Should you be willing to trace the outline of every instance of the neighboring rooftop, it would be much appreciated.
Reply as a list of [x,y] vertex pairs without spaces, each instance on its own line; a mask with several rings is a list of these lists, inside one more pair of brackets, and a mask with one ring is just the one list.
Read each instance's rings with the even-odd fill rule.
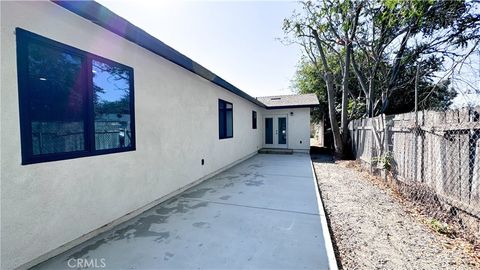
[[295,95],[283,95],[273,96],[257,97],[257,100],[264,104],[268,108],[278,108],[287,107],[285,108],[294,107],[307,107],[318,106],[319,102],[317,96],[314,94],[299,94]]

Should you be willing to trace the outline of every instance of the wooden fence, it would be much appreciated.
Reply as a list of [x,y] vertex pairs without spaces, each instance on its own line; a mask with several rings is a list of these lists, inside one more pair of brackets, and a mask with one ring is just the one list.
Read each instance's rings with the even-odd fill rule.
[[480,219],[480,127],[479,114],[480,108],[472,109],[449,110],[444,112],[426,111],[416,113],[410,113],[353,120],[349,125],[352,147],[355,158],[361,161],[372,170],[381,169],[387,164],[390,170],[396,179],[408,185],[426,187],[451,204]]

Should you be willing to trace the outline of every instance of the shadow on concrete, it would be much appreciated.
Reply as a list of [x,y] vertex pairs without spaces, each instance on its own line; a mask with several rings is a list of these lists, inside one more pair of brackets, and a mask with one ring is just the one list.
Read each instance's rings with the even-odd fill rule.
[[313,178],[309,156],[304,153],[295,153],[291,155],[256,155],[155,206],[139,215],[105,232],[32,268],[38,270],[69,269],[72,262],[90,262],[104,260],[106,269],[311,269],[326,269],[330,267],[318,208],[317,195],[313,187]]

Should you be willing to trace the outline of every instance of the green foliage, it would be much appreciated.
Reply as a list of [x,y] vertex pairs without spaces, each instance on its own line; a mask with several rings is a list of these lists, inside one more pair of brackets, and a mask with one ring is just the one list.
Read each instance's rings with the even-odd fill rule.
[[[446,80],[436,84],[426,81],[421,81],[419,86],[418,101],[419,102],[418,107],[419,110],[438,110],[442,111],[447,109],[452,104],[452,100],[457,96],[457,91],[450,87],[450,81]],[[389,105],[385,113],[388,114],[396,114],[410,112],[414,110],[415,98],[414,87],[413,82],[405,87],[402,91],[395,92],[389,100]]]
[[372,159],[373,161],[381,164],[381,168],[385,169],[385,170],[389,171],[393,168],[392,167],[394,160],[393,153],[389,151],[378,157],[375,157]]
[[[302,9],[284,20],[283,29],[289,42],[301,45],[304,50],[304,57],[299,63],[292,86],[300,93],[316,93],[320,100],[323,109],[322,113],[326,113],[328,102],[332,103],[330,114],[335,141],[339,141],[338,136],[338,121],[342,104],[342,90],[348,89],[347,109],[350,119],[370,115],[374,116],[383,113],[392,114],[412,111],[414,107],[416,69],[420,66],[418,85],[419,109],[447,109],[456,95],[447,78],[439,82],[433,77],[440,72],[445,72],[446,58],[450,63],[460,60],[466,54],[460,50],[472,45],[477,47],[480,43],[480,2],[470,0],[322,0],[317,2],[311,1],[301,2]],[[348,51],[353,56],[351,65],[345,66],[348,61]],[[345,77],[348,84],[342,84],[342,76],[347,70],[351,67]],[[340,122],[346,123],[344,109]],[[327,97],[327,81],[329,86],[331,97]]]
[[320,106],[312,111],[312,122],[319,123],[327,112],[326,108],[328,106],[326,86],[323,80],[320,68],[305,60],[301,60],[297,67],[296,73],[292,82],[294,88],[297,93],[301,94],[305,94],[312,93],[316,94],[319,100]]
[[351,119],[357,119],[362,117],[366,115],[364,113],[366,109],[366,104],[364,99],[350,99],[348,102],[348,113]]
[[127,94],[120,99],[121,100],[111,101],[104,101],[95,105],[95,113],[98,114],[129,114],[130,112],[130,98]]
[[438,220],[433,218],[433,219],[430,220],[430,224],[429,224],[432,229],[438,233],[448,235],[454,235],[454,233],[453,231],[447,223],[443,223]]

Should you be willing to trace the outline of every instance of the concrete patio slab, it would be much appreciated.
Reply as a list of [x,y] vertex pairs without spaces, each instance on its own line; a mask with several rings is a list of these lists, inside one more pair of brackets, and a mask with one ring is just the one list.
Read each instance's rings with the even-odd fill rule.
[[265,208],[311,214],[318,214],[318,208],[315,203],[316,199],[315,192],[306,192],[304,191],[315,189],[314,184],[311,178],[276,175],[261,174],[262,168],[256,168],[254,173],[248,174],[227,175],[219,178],[214,178],[208,181],[204,182],[180,195],[181,198],[192,199],[197,199],[205,201],[246,206],[251,207]]
[[311,269],[329,269],[329,263],[317,202],[315,186],[311,169],[309,155],[304,154],[284,155],[267,155],[259,154],[178,195],[105,233],[94,238],[33,268],[36,269],[69,269],[79,259],[95,260],[106,269]]

